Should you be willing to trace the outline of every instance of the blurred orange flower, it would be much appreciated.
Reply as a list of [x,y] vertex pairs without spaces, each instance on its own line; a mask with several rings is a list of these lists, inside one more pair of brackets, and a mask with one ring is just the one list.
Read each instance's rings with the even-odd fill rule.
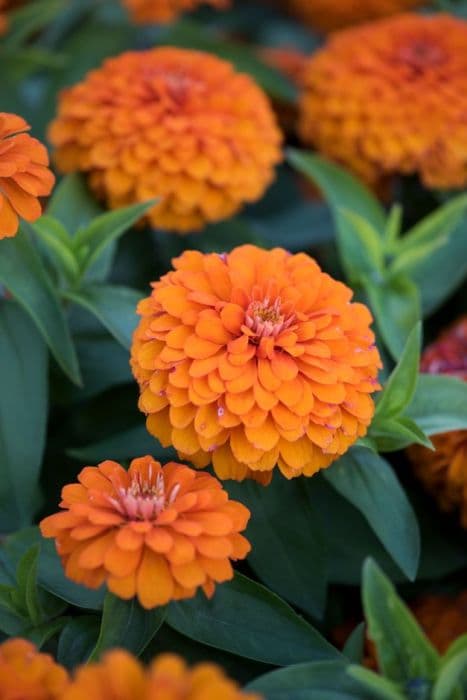
[[467,589],[454,596],[433,594],[420,597],[411,606],[412,612],[434,646],[441,654],[445,653],[450,645],[463,634],[467,633]]
[[26,133],[30,128],[26,121],[17,115],[0,112],[0,239],[14,236],[18,230],[20,217],[28,221],[34,221],[42,215],[39,197],[49,195],[56,179],[48,168],[49,160],[45,147],[37,140]]
[[127,7],[133,20],[139,23],[150,23],[154,22],[161,23],[168,22],[174,19],[182,13],[192,11],[202,5],[209,5],[221,9],[227,8],[231,0],[123,0],[123,4]]
[[[442,510],[448,511],[460,511],[461,525],[467,529],[467,430],[458,430],[432,436],[435,452],[418,445],[411,446],[408,451],[415,473],[424,486],[437,500]],[[467,316],[464,316],[442,334],[438,340],[427,348],[422,356],[421,371],[433,374],[447,374],[467,381]]]
[[218,477],[242,480],[247,477],[269,483],[276,462],[286,478],[312,474],[334,461],[365,433],[375,410],[370,394],[379,388],[376,376],[381,361],[369,326],[373,318],[363,304],[351,303],[352,291],[322,272],[316,262],[305,254],[292,255],[281,249],[267,251],[247,244],[221,255],[187,251],[173,261],[175,269],[154,284],[151,296],[140,303],[138,311],[143,316],[132,343],[132,368],[141,390],[139,407],[147,416],[147,429],[165,445],[170,445],[199,467],[212,462]]
[[369,20],[381,18],[409,10],[427,4],[426,0],[301,0],[288,0],[290,11],[312,28],[324,32],[328,32],[351,25],[365,22]]
[[467,183],[467,131],[465,124],[467,109],[467,21],[444,14],[429,16],[406,14],[333,34],[324,48],[311,57],[304,72],[304,86],[300,107],[299,131],[304,142],[312,144],[325,155],[346,166],[374,187],[393,174],[418,174],[425,185],[432,188],[463,188]]
[[50,138],[57,149],[57,163],[63,172],[82,171],[89,173],[91,186],[113,208],[159,196],[162,200],[150,211],[149,218],[154,227],[183,232],[201,229],[205,223],[229,217],[245,203],[257,201],[274,177],[274,166],[281,158],[281,135],[267,97],[248,75],[236,73],[230,64],[214,56],[200,52],[168,47],[141,52],[127,53],[106,62],[100,69],[92,71],[83,82],[62,94],[58,116],[50,130]]
[[54,538],[68,577],[93,589],[105,582],[114,595],[127,599],[137,596],[142,606],[149,609],[176,600],[194,596],[198,587],[202,587],[206,595],[211,596],[217,583],[231,579],[233,575],[230,559],[244,559],[250,550],[249,542],[239,533],[246,527],[250,512],[240,503],[230,500],[218,480],[206,473],[200,473],[173,461],[164,466],[147,456],[133,460],[128,471],[113,461],[102,462],[99,467],[84,467],[78,478],[79,483],[63,487],[61,507],[64,511],[45,518],[40,525],[44,537]]
[[12,638],[0,644],[0,687],[2,700],[59,700],[68,683],[68,676],[66,671],[61,667],[47,654],[39,653],[34,645],[28,641],[18,638]]
[[123,650],[113,650],[105,655],[100,663],[83,666],[78,670],[72,683],[63,696],[63,700],[113,700],[118,697],[118,700],[260,700],[259,696],[242,692],[234,681],[230,680],[217,665],[206,663],[200,663],[190,669],[180,657],[170,654],[163,654],[156,658],[146,671],[134,656]]

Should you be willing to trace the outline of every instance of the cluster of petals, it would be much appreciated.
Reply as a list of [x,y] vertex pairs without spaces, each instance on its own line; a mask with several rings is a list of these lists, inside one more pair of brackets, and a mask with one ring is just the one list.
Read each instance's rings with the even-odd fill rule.
[[242,692],[235,682],[229,679],[218,665],[207,663],[200,663],[190,669],[181,658],[172,654],[163,654],[156,658],[147,670],[137,660],[124,650],[115,650],[108,653],[100,663],[83,666],[76,672],[74,680],[63,696],[63,700],[129,700],[260,700],[259,696]]
[[173,261],[174,269],[153,284],[153,293],[139,304],[140,324],[134,334],[131,365],[141,391],[139,407],[147,416],[147,429],[165,445],[173,445],[179,454],[200,468],[211,462],[219,478],[240,480],[249,477],[268,484],[276,463],[285,477],[310,476],[336,459],[367,430],[375,408],[370,394],[379,388],[377,377],[380,360],[370,328],[371,314],[363,304],[351,303],[352,290],[321,271],[316,262],[305,253],[292,255],[280,248],[268,251],[247,244],[222,255],[187,251]]
[[345,27],[411,10],[419,6],[426,4],[426,0],[337,0],[292,0],[288,0],[290,11],[311,28],[324,32],[329,32]]
[[85,467],[78,476],[78,483],[65,486],[62,492],[61,511],[44,519],[40,525],[43,536],[54,539],[67,576],[74,581],[95,589],[105,582],[111,592],[125,600],[136,596],[143,607],[150,609],[175,600],[193,597],[200,586],[208,597],[213,594],[216,584],[233,578],[231,560],[242,559],[249,553],[250,545],[240,533],[245,529],[250,513],[242,504],[230,500],[217,479],[174,462],[162,466],[151,457],[147,456],[132,461],[128,471],[116,462],[106,461],[95,467]]
[[43,144],[28,134],[29,126],[23,118],[14,114],[0,112],[0,239],[14,236],[18,230],[20,217],[28,221],[34,221],[41,216],[41,210],[40,197],[49,195],[53,187],[55,179],[48,167],[49,159],[47,151]]
[[303,88],[300,103],[299,131],[304,142],[312,144],[323,154],[347,167],[371,185],[376,187],[395,175],[417,174],[426,187],[439,189],[462,188],[467,184],[467,21],[445,14],[431,15],[405,14],[333,33],[324,47],[310,58],[303,75]]
[[231,64],[207,53],[170,47],[163,47],[145,51],[127,53],[106,61],[101,68],[91,71],[83,82],[61,94],[58,116],[50,128],[50,139],[57,148],[56,159],[59,168],[65,172],[81,171],[88,173],[92,189],[113,208],[156,198],[160,199],[147,216],[154,227],[183,233],[198,230],[207,223],[230,217],[245,203],[258,200],[274,177],[274,167],[281,159],[281,134],[267,97],[248,75],[236,73]]
[[0,697],[4,700],[62,700],[64,691],[68,683],[68,673],[60,666],[47,654],[39,653],[34,645],[28,641],[18,638],[13,638],[0,644]]
[[[424,486],[437,500],[442,510],[459,512],[462,526],[467,529],[467,430],[457,430],[432,436],[432,442],[436,450],[432,451],[419,445],[414,445],[408,449],[408,453],[416,475]],[[428,373],[449,375],[467,381],[467,317],[466,315],[441,334],[440,338],[427,348],[423,354],[421,364],[421,370]]]
[[221,9],[228,7],[230,0],[123,0],[123,4],[128,10],[133,21],[139,23],[162,23],[169,22],[175,19],[182,13],[192,11],[203,5],[209,5]]

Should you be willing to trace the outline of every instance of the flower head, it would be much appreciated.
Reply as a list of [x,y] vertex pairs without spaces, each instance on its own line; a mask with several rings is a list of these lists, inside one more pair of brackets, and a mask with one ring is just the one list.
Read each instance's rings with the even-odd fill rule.
[[437,188],[461,188],[467,184],[467,21],[447,15],[426,16],[407,14],[336,33],[331,36],[325,47],[312,56],[304,72],[299,124],[301,137],[325,155],[347,166],[371,185],[376,186],[395,174],[418,174],[426,186]]
[[237,73],[229,63],[208,54],[176,48],[158,48],[148,51],[128,53],[107,61],[100,69],[91,72],[84,81],[62,95],[58,116],[50,130],[51,141],[57,148],[57,162],[62,171],[83,171],[90,174],[91,187],[113,208],[158,197],[162,200],[150,212],[149,219],[155,227],[182,232],[199,229],[207,222],[229,217],[245,203],[258,200],[274,177],[274,165],[281,159],[280,147],[281,135],[267,97],[248,76]]
[[139,407],[147,416],[147,429],[165,445],[172,445],[199,467],[211,462],[220,479],[253,477],[268,484],[276,463],[285,476],[311,475],[331,463],[365,432],[375,410],[370,394],[379,388],[376,377],[380,361],[370,326],[372,318],[366,306],[351,302],[352,291],[322,272],[314,260],[304,254],[291,255],[281,248],[268,251],[247,245],[222,255],[189,251],[173,261],[175,269],[153,284],[152,295],[138,305],[142,319],[135,333],[132,348],[132,368],[141,390]]
[[49,195],[54,184],[54,176],[48,168],[49,160],[45,147],[37,140],[26,133],[30,129],[25,120],[15,114],[0,113],[0,239],[13,236],[17,233],[20,217],[32,222],[41,216],[41,208],[39,197]]
[[65,486],[62,492],[61,512],[45,518],[40,524],[43,536],[54,538],[68,577],[93,589],[105,582],[114,595],[127,599],[137,596],[142,606],[149,609],[176,600],[194,596],[198,587],[202,587],[207,596],[212,595],[216,583],[231,579],[233,575],[230,559],[243,559],[250,550],[249,542],[239,533],[246,527],[250,512],[241,504],[230,500],[218,480],[206,473],[199,473],[183,465],[173,462],[163,466],[148,456],[132,460],[128,471],[113,461],[102,462],[99,467],[84,467],[78,478],[79,483]]
[[129,10],[132,20],[139,23],[163,23],[175,20],[180,13],[192,11],[202,5],[209,5],[221,9],[228,7],[230,0],[127,0],[123,0],[123,4]]
[[[463,527],[467,528],[467,430],[458,430],[432,436],[432,441],[436,451],[432,451],[419,445],[414,445],[409,448],[408,453],[416,475],[424,486],[437,500],[442,510],[448,511],[459,511]],[[438,340],[427,348],[422,356],[421,367],[422,371],[434,374],[447,374],[467,381],[467,316],[464,316],[442,334]]]
[[0,687],[2,700],[61,700],[62,694],[68,683],[68,676],[66,671],[61,667],[47,654],[39,653],[34,645],[28,641],[18,638],[13,638],[0,644]]

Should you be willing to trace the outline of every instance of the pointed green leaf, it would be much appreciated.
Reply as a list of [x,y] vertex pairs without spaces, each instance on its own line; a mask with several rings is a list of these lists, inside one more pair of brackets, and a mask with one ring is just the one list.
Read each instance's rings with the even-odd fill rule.
[[406,411],[406,416],[413,420],[423,432],[429,435],[450,431],[467,429],[467,383],[455,377],[424,374],[420,374],[415,394],[412,401]]
[[436,681],[433,689],[432,700],[455,700],[455,693],[457,692],[459,700],[463,700],[464,696],[460,689],[460,684],[467,675],[467,649],[453,656],[442,666],[441,671]]
[[434,449],[432,443],[426,434],[409,418],[404,416],[393,419],[383,419],[371,425],[369,431],[369,436],[376,448],[376,451],[383,452],[388,452],[399,451],[412,444],[420,444],[430,449]]
[[43,618],[39,600],[37,582],[39,551],[40,553],[40,545],[36,544],[26,551],[19,563],[17,569],[17,588],[13,595],[13,600],[19,609],[24,611],[28,616],[33,626],[37,626],[41,623]]
[[86,663],[96,644],[100,628],[100,618],[96,615],[80,615],[69,620],[62,630],[59,639],[56,657],[58,662],[70,670],[74,669],[78,666]]
[[357,664],[361,664],[363,659],[365,648],[365,637],[366,633],[365,624],[366,623],[362,622],[358,625],[357,625],[347,639],[343,648],[343,653],[349,661]]
[[73,235],[80,229],[86,226],[102,212],[101,208],[87,186],[84,175],[79,174],[71,174],[63,178],[55,188],[47,207],[46,214],[58,220],[69,234]]
[[358,282],[365,278],[374,278],[377,282],[382,279],[384,266],[383,243],[380,235],[372,225],[363,217],[347,209],[339,208],[337,213],[342,223],[339,229],[341,232],[338,239],[341,261],[349,279]]
[[395,685],[382,676],[375,673],[370,670],[360,666],[352,665],[347,669],[347,673],[353,678],[369,689],[372,693],[375,700],[406,700],[407,696]]

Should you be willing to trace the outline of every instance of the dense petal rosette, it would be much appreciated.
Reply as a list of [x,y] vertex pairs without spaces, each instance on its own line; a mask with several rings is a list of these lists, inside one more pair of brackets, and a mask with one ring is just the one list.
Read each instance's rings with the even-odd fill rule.
[[275,464],[288,478],[304,474],[308,476],[329,465],[365,432],[375,409],[370,394],[378,389],[377,373],[381,363],[370,326],[371,314],[363,304],[351,303],[352,291],[322,272],[314,260],[305,254],[292,255],[281,249],[269,251],[246,245],[221,255],[188,251],[174,261],[174,269],[153,285],[152,295],[138,305],[142,319],[132,342],[132,368],[141,390],[139,407],[147,416],[147,429],[165,445],[170,445],[199,467],[212,462],[218,477],[240,479],[251,476],[268,484]]
[[50,655],[39,653],[34,645],[29,641],[19,638],[13,638],[0,644],[0,696],[2,700],[61,700],[62,694],[68,683],[68,676],[66,671],[54,661]]
[[218,480],[206,473],[201,473],[175,462],[163,466],[148,456],[133,460],[128,471],[114,461],[104,461],[99,466],[84,468],[78,478],[79,483],[65,486],[62,492],[61,511],[46,518],[40,523],[43,536],[54,538],[68,578],[95,589],[105,582],[114,594],[125,599],[137,596],[141,605],[148,609],[176,600],[194,596],[200,586],[209,597],[214,592],[215,584],[231,579],[233,572],[230,560],[244,559],[250,550],[249,542],[239,533],[246,527],[250,512],[241,504],[230,500]]
[[123,5],[129,10],[131,18],[136,22],[141,23],[164,23],[173,20],[184,12],[192,11],[202,5],[209,5],[221,9],[228,8],[229,0],[123,0]]
[[32,222],[41,216],[41,208],[39,197],[49,195],[54,184],[54,176],[48,167],[49,161],[47,150],[40,142],[26,133],[30,128],[24,119],[14,114],[0,113],[0,239],[13,236],[17,233],[20,217]]
[[429,16],[406,14],[333,34],[324,47],[310,58],[303,75],[303,90],[300,107],[299,130],[304,141],[313,145],[325,155],[343,164],[374,186],[395,174],[418,174],[426,186],[436,188],[463,188],[467,183],[467,21],[444,14]]
[[206,53],[167,47],[139,52],[131,52],[106,61],[102,67],[91,72],[84,81],[61,95],[58,117],[50,129],[51,142],[57,147],[57,164],[63,172],[82,171],[89,173],[91,186],[113,208],[157,197],[161,200],[150,212],[149,219],[155,227],[182,232],[200,229],[205,223],[229,217],[245,203],[258,200],[274,177],[274,166],[281,158],[281,135],[268,99],[249,76],[237,73],[229,63]]

